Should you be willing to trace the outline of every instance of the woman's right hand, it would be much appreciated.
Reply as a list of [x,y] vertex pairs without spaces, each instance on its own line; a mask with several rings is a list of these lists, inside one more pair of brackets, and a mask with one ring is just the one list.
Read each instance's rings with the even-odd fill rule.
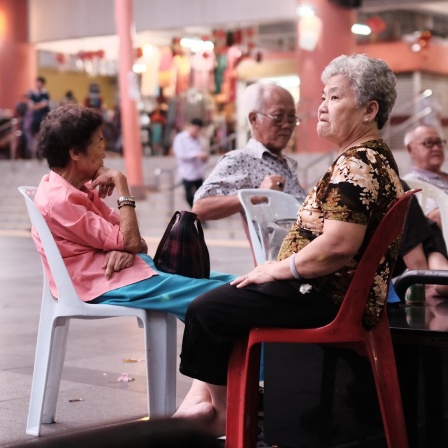
[[132,266],[134,262],[135,255],[127,252],[121,251],[109,251],[106,255],[102,268],[105,269],[105,277],[109,280],[114,272],[118,272],[122,270]]
[[273,274],[271,269],[279,262],[270,260],[261,265],[256,266],[249,274],[238,277],[229,283],[238,288],[243,288],[248,285],[253,284],[262,284],[278,280]]

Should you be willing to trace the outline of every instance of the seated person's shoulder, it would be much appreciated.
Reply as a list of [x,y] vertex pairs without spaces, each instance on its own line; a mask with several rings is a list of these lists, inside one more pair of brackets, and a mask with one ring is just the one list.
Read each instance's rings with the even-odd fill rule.
[[404,177],[400,178],[401,183],[403,187],[404,191],[409,191],[411,189],[409,185],[404,179]]
[[407,180],[411,180],[416,179],[418,178],[416,174],[415,173],[411,171],[412,172],[409,172],[402,176],[402,179]]
[[246,161],[250,158],[251,159],[255,158],[253,156],[243,149],[236,149],[229,152],[223,155],[218,159],[216,163],[216,167],[219,167],[231,165],[238,165],[242,162]]
[[237,159],[239,160],[244,159],[249,157],[253,157],[252,153],[250,152],[246,149],[236,149],[228,152],[221,157],[221,159]]

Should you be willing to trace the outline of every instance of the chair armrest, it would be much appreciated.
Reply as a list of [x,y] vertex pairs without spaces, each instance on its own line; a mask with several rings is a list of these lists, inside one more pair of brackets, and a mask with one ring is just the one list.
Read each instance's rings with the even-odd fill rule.
[[394,287],[397,294],[402,301],[404,301],[406,291],[411,285],[416,284],[433,284],[448,285],[448,270],[411,270],[404,273],[394,281]]

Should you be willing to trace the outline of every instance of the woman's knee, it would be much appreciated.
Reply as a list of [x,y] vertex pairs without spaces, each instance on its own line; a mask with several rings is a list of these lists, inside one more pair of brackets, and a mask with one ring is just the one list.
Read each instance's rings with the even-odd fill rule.
[[207,316],[210,312],[209,308],[210,308],[212,296],[210,292],[206,292],[198,297],[192,301],[188,307],[186,317],[187,322],[191,318],[202,320],[202,316]]
[[222,307],[225,306],[225,298],[226,294],[223,294],[223,289],[228,285],[224,285],[202,294],[191,302],[188,308],[186,316],[186,321],[187,321],[193,318],[197,321],[206,323],[208,325],[213,325],[222,315]]

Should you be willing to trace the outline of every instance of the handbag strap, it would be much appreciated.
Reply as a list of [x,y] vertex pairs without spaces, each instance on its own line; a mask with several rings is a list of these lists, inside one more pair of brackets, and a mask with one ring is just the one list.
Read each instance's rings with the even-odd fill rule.
[[[183,210],[183,211],[180,212],[180,219],[179,217],[180,221],[184,215],[185,216],[192,219],[193,220],[193,224],[196,224],[196,228],[199,234],[201,243],[203,243],[205,239],[202,225],[196,214],[193,212]],[[191,217],[187,215],[194,215],[194,217]]]
[[181,218],[180,217],[181,213],[178,211],[176,211],[170,221],[165,231],[159,244],[156,252],[154,257],[155,261],[161,255],[160,253],[162,250],[168,237],[171,230],[176,221]]
[[201,238],[201,241],[205,240],[204,239],[204,234],[202,226],[200,221],[197,217],[197,214],[195,220],[195,221],[197,229]]

